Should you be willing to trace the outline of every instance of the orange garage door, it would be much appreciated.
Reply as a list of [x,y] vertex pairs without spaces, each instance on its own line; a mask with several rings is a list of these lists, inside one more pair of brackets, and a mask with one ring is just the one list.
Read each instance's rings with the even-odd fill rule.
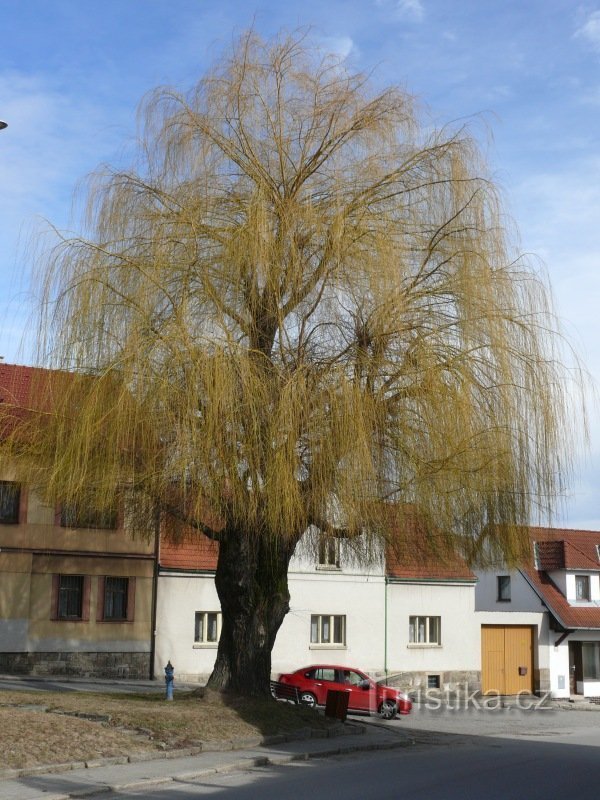
[[524,691],[533,692],[533,629],[529,626],[482,626],[481,633],[482,659],[482,691],[510,695]]

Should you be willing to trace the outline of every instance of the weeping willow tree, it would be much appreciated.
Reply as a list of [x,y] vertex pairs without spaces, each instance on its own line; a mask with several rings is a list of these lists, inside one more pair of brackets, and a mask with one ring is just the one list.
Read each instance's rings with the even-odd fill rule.
[[160,89],[144,103],[139,162],[127,172],[103,168],[90,182],[85,236],[62,240],[44,265],[40,359],[63,376],[60,388],[15,442],[50,497],[106,508],[126,489],[135,509],[158,509],[160,516],[219,542],[216,584],[224,618],[211,685],[249,693],[268,692],[272,646],[289,606],[287,572],[290,559],[306,529],[344,538],[364,557],[395,542],[402,525],[389,525],[390,507],[415,509],[430,525],[432,547],[455,548],[475,559],[495,551],[511,562],[523,552],[523,526],[540,507],[551,506],[569,465],[569,428],[560,343],[546,288],[524,261],[516,259],[498,197],[474,139],[467,129],[435,129],[422,124],[411,97],[396,88],[376,91],[369,80],[311,49],[302,35],[267,42],[249,32],[187,95]]

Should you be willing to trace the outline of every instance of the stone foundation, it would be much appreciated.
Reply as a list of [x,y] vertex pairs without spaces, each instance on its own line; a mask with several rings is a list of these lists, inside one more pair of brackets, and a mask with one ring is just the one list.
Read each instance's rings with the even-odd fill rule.
[[[390,673],[385,679],[386,683],[412,693],[423,693],[430,689],[437,689],[443,692],[466,694],[481,691],[481,673],[477,671],[435,671],[429,672],[408,672]],[[430,685],[436,681],[439,685]]]
[[37,652],[33,653],[0,653],[0,673],[19,675],[44,676],[63,676],[92,678],[131,679],[148,679],[150,674],[150,653],[110,652]]

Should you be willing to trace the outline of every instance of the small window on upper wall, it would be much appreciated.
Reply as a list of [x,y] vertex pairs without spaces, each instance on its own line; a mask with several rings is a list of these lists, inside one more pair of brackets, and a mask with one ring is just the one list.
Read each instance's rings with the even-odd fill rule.
[[318,567],[322,569],[339,569],[340,565],[340,542],[339,538],[323,535],[319,538],[318,563]]
[[497,602],[509,602],[511,599],[511,577],[507,575],[497,576]]
[[20,484],[9,481],[0,481],[0,523],[5,524],[17,524],[19,521],[20,495]]
[[587,575],[576,575],[575,578],[576,601],[589,602],[591,598],[590,587],[590,577]]

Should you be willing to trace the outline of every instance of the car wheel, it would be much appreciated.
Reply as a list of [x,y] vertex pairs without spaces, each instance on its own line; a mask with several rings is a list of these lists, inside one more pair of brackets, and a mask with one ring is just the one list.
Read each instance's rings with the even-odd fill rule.
[[302,692],[300,696],[300,703],[306,706],[313,708],[316,706],[317,702],[315,695],[309,692]]
[[396,716],[397,710],[397,706],[395,702],[391,700],[384,700],[381,704],[379,709],[379,713],[382,718],[386,720],[391,720]]

